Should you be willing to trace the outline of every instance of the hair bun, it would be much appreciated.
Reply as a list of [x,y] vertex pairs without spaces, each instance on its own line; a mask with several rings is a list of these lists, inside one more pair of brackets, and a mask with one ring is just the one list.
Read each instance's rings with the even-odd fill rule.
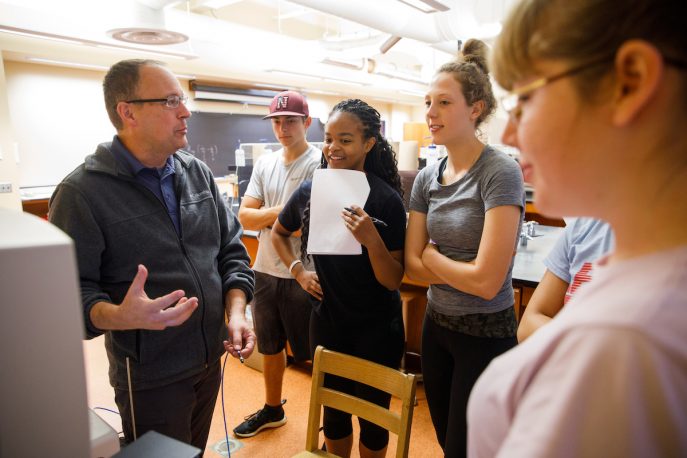
[[479,67],[485,74],[489,73],[487,61],[488,47],[483,41],[476,39],[469,39],[463,44],[461,52],[463,61],[467,63],[472,63]]

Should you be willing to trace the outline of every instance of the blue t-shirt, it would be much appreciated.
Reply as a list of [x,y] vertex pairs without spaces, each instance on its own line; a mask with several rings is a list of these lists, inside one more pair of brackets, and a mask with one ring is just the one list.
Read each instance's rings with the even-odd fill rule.
[[545,259],[544,263],[548,270],[556,276],[570,285],[565,298],[566,303],[579,286],[591,280],[593,265],[600,257],[613,249],[614,245],[614,238],[611,228],[606,222],[589,218],[576,218],[566,226],[565,230],[558,240],[549,254]]
[[[351,326],[351,332],[363,328],[368,329],[401,313],[400,295],[398,290],[391,291],[377,281],[369,257],[367,249],[363,246],[361,255],[312,255],[317,273],[323,292],[323,299],[321,303],[313,300],[315,312],[339,326]],[[387,223],[387,226],[375,226],[389,252],[404,249],[406,225],[406,215],[402,200],[398,193],[379,177],[368,173],[367,178],[370,188],[369,196],[363,208],[366,213]],[[279,222],[286,229],[293,232],[301,227],[303,210],[310,199],[312,180],[304,181],[293,194],[279,215]]]

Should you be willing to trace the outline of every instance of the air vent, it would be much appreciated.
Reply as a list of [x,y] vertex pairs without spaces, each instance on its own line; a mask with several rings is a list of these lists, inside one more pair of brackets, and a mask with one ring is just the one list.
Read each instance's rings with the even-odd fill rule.
[[189,82],[191,90],[195,91],[194,96],[194,100],[205,100],[230,102],[269,106],[273,97],[284,89],[255,89],[247,87],[234,87],[220,83],[204,82],[193,80]]
[[177,32],[162,29],[146,28],[119,28],[110,30],[106,33],[111,37],[117,40],[132,43],[148,45],[165,45],[181,43],[188,40],[188,36]]

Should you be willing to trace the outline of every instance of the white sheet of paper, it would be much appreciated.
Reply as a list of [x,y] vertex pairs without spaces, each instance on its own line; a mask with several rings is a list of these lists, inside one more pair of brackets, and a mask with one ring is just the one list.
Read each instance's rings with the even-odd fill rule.
[[353,170],[319,169],[314,171],[310,204],[310,223],[307,252],[311,254],[326,254],[349,255],[362,254],[361,246],[346,227],[340,215],[343,209],[352,205],[364,206],[370,191],[365,173]]

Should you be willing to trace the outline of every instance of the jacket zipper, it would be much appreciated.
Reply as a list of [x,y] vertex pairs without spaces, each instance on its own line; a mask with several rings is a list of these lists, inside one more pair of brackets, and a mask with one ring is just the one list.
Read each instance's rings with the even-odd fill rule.
[[[205,301],[204,292],[200,278],[195,267],[190,258],[184,244],[183,235],[177,235],[177,239],[182,253],[192,272],[193,279],[200,296],[199,303],[202,304],[201,319],[201,331],[205,355],[205,363],[204,365],[207,369],[209,357],[209,352],[206,333],[204,328],[206,303]],[[133,180],[135,184],[151,195],[156,202],[163,207],[168,217],[168,220],[175,234],[176,234],[176,228],[172,219],[168,212],[165,204],[159,200],[155,194],[146,187]],[[179,192],[181,185],[176,187],[175,191],[179,208],[179,224],[181,234],[183,233]]]
[[176,173],[174,183],[179,215],[179,225],[181,234],[178,239],[179,241],[180,247],[191,269],[193,276],[193,278],[200,296],[199,300],[202,305],[201,316],[201,333],[204,347],[205,357],[205,368],[207,368],[209,360],[209,351],[206,332],[205,331],[205,323],[207,303],[206,302],[204,292],[200,278],[196,268],[187,252],[184,242],[183,233],[183,225],[180,198],[186,179],[186,174],[182,172],[177,174]]
[[180,247],[190,267],[193,274],[193,278],[199,292],[200,296],[199,300],[202,305],[203,303],[201,314],[201,332],[203,339],[205,354],[205,367],[207,367],[209,358],[209,352],[206,333],[204,325],[207,306],[204,295],[204,291],[201,285],[199,275],[186,250],[184,243],[183,238],[179,238]]

